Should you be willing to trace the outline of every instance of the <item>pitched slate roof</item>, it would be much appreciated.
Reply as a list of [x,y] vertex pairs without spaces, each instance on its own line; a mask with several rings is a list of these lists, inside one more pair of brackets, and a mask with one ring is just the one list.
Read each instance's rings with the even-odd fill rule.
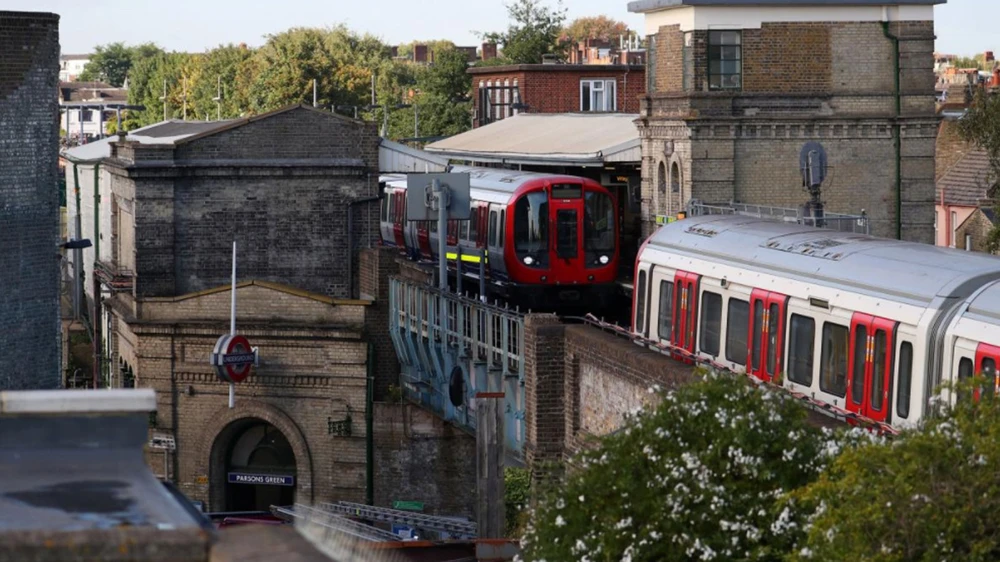
[[988,191],[991,186],[987,183],[990,167],[988,155],[982,150],[971,150],[955,163],[937,182],[938,197],[943,197],[946,205],[971,206],[979,206],[983,200],[988,199]]

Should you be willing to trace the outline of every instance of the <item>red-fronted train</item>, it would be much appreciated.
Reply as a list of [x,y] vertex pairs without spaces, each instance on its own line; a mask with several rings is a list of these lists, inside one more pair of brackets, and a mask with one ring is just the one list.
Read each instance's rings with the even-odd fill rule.
[[[618,290],[619,230],[616,200],[612,193],[593,180],[579,177],[488,168],[455,167],[450,172],[470,175],[471,219],[449,222],[447,236],[449,272],[454,275],[458,255],[457,248],[461,247],[463,280],[471,290],[479,286],[480,254],[485,253],[485,283],[487,295],[536,310],[558,310],[578,306],[595,309],[612,301]],[[403,174],[381,176],[385,191],[382,201],[380,220],[381,241],[384,245],[398,247],[413,261],[437,261],[437,222],[406,221],[407,179]]]

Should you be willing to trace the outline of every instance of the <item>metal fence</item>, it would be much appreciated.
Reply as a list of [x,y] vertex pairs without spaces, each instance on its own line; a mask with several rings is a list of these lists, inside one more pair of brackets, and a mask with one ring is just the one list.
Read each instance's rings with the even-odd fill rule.
[[[390,333],[401,365],[404,394],[412,401],[419,403],[444,419],[472,431],[476,428],[475,395],[480,392],[503,392],[505,416],[504,429],[506,449],[518,458],[522,458],[524,438],[524,316],[519,310],[469,297],[447,292],[437,288],[393,278],[390,282]],[[447,317],[442,314],[442,299],[446,307]]]
[[[789,208],[731,202],[727,204],[710,205],[697,200],[692,200],[688,205],[687,209],[690,216],[719,215],[736,215],[753,217],[780,222],[788,222],[817,227],[817,226],[846,233],[863,234],[870,234],[869,220],[864,211],[859,215],[850,215],[825,212],[822,219],[806,216],[800,208]],[[821,224],[816,223],[821,220]]]

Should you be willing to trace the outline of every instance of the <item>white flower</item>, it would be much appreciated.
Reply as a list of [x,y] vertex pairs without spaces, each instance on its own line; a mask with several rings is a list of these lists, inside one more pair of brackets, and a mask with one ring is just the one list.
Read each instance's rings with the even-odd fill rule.
[[564,519],[561,515],[558,515],[556,519],[555,524],[557,527],[562,527],[566,525],[566,521]]

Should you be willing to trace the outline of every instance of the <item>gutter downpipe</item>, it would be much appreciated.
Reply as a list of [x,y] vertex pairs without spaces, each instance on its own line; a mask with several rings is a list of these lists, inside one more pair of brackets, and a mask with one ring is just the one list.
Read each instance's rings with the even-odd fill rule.
[[893,131],[895,158],[896,204],[896,238],[902,240],[902,191],[901,168],[901,127],[899,123],[901,112],[900,55],[900,41],[898,37],[891,34],[889,30],[888,7],[882,6],[882,26],[884,36],[892,42],[893,48],[894,86],[895,108],[895,115],[893,121]]
[[100,240],[99,225],[100,220],[99,209],[100,204],[99,181],[99,175],[100,161],[94,163],[94,238],[93,242],[94,250],[94,264],[92,270],[94,293],[94,317],[92,321],[94,356],[93,381],[94,389],[99,388],[103,372],[102,357],[102,336],[101,329],[102,325],[101,300],[101,285],[96,274],[97,263],[99,259]]
[[366,440],[366,504],[374,506],[374,438],[373,434],[374,374],[374,364],[375,357],[373,344],[370,340],[367,344],[366,414],[365,412],[366,432],[365,431]]
[[[74,250],[74,319],[79,321],[81,317],[82,289],[82,281],[81,277],[83,269],[82,260],[82,250]],[[75,238],[79,241],[82,237],[82,217],[80,187],[79,182],[78,164],[74,160],[73,165],[73,174],[75,197],[76,212],[75,221]]]

